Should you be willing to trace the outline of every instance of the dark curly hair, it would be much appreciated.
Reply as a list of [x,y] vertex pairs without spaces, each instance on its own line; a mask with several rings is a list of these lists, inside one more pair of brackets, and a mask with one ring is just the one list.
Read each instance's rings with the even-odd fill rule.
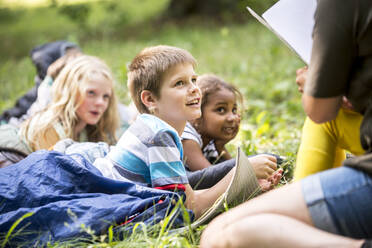
[[238,100],[241,105],[243,105],[243,97],[240,91],[234,86],[224,81],[224,80],[217,76],[212,74],[206,74],[199,76],[197,80],[197,84],[201,90],[202,91],[202,95],[201,110],[203,111],[204,106],[208,103],[208,100],[210,96],[222,89],[226,89],[232,92]]

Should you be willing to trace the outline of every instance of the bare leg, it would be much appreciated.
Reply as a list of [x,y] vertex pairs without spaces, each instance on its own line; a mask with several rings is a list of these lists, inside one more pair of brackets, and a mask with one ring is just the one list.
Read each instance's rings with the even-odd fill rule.
[[286,216],[274,214],[257,214],[259,215],[249,216],[238,221],[224,229],[224,234],[211,237],[203,234],[201,242],[201,248],[207,247],[211,248],[226,247],[232,248],[259,247],[274,247],[278,248],[301,247],[311,247],[344,248],[360,247],[364,240],[356,240],[332,234],[315,228],[300,221]]
[[[298,182],[282,187],[264,194],[241,205],[223,214],[210,223],[204,232],[201,239],[201,247],[239,247],[240,244],[245,244],[241,247],[248,247],[249,243],[254,247],[280,247],[279,244],[283,244],[283,247],[332,247],[331,244],[337,244],[337,247],[343,247],[338,244],[345,242],[345,247],[351,247],[349,242],[355,242],[355,240],[350,239],[324,232],[314,228],[302,194],[301,186]],[[363,241],[357,241],[356,245],[360,245]],[[328,238],[330,243],[324,243]],[[243,243],[248,241],[248,244]]]
[[302,195],[302,191],[300,183],[293,183],[268,192],[261,195],[245,203],[238,206],[230,211],[225,212],[211,223],[217,222],[215,223],[222,224],[218,226],[226,226],[248,216],[263,213],[271,213],[283,215],[291,217],[312,225],[312,223],[306,204]]

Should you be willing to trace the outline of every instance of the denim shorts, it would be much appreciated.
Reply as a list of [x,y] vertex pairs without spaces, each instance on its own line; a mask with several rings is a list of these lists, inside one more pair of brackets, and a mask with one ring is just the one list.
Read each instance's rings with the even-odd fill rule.
[[368,174],[345,166],[339,168],[326,171],[309,176],[301,181],[303,194],[309,210],[314,226],[320,229],[336,234],[356,238],[372,238],[372,179]]

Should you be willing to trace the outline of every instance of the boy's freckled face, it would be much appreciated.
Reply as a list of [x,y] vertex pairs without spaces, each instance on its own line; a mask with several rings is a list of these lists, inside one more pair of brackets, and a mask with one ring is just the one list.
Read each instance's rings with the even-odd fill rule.
[[180,64],[171,68],[163,75],[162,79],[159,99],[156,99],[156,107],[157,111],[156,115],[163,120],[174,126],[183,125],[186,121],[195,119],[201,117],[201,110],[200,106],[201,102],[201,91],[196,85],[196,81],[197,77],[191,64]]

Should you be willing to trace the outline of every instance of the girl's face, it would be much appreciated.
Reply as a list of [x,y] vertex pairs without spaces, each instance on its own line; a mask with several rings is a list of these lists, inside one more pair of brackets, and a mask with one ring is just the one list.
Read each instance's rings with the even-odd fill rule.
[[237,135],[239,128],[241,118],[237,108],[236,97],[234,93],[227,89],[221,87],[221,89],[212,94],[208,96],[208,102],[203,106],[202,113],[202,118],[200,127],[198,131],[202,134],[201,135],[209,139],[219,140],[227,142],[231,140]]
[[87,82],[87,86],[84,92],[82,92],[83,101],[76,111],[76,113],[79,119],[79,126],[84,126],[88,124],[93,125],[97,124],[101,118],[108,107],[112,93],[112,89],[111,82],[106,78],[102,75],[96,74]]

